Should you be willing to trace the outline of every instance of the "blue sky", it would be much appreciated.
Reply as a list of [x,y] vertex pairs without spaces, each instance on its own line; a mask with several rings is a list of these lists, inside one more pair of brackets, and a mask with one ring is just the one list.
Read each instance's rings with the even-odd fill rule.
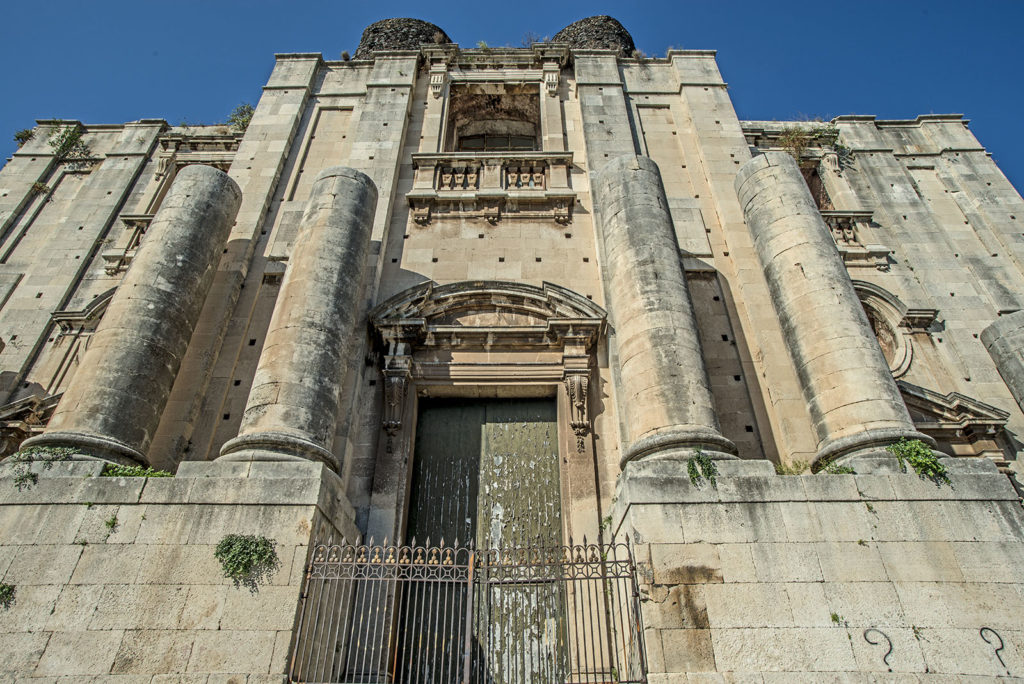
[[365,25],[390,16],[414,16],[435,22],[460,44],[519,45],[527,32],[549,36],[579,17],[609,13],[623,23],[646,54],[660,57],[668,47],[715,49],[739,116],[748,119],[828,118],[845,113],[873,114],[881,118],[911,118],[922,113],[964,113],[971,121],[971,128],[1019,190],[1024,188],[1024,144],[1018,129],[1024,110],[1024,63],[1020,34],[1024,26],[1024,0],[957,1],[861,0],[854,2],[752,2],[738,0],[514,3],[500,2],[281,2],[266,0],[233,1],[51,0],[9,3],[0,11],[4,33],[0,53],[5,68],[0,73],[0,159],[16,149],[10,135],[44,117],[76,118],[88,123],[114,123],[157,116],[176,124],[221,122],[238,102],[256,101],[272,66],[274,52],[322,52],[328,59],[355,48]]

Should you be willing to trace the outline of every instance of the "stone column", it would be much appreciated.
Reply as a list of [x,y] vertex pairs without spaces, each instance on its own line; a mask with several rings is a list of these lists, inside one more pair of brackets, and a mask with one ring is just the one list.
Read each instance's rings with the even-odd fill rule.
[[1020,407],[1024,412],[1024,311],[1020,311],[1002,316],[984,329],[981,334],[981,339],[993,360],[1001,377]]
[[812,198],[797,163],[785,152],[766,152],[745,163],[738,172],[735,186],[769,289],[818,437],[817,462],[858,456],[887,455],[883,448],[903,437],[935,444],[932,439],[916,431],[829,231]]
[[692,304],[658,166],[650,158],[628,155],[611,160],[595,176],[593,194],[598,206],[604,249],[604,272],[618,349],[618,404],[625,420],[626,444],[620,464],[623,468],[631,460],[665,456],[688,457],[698,448],[717,458],[730,458],[737,450],[720,432]]
[[24,446],[59,446],[76,448],[81,454],[123,463],[146,463],[146,453],[157,428],[179,368],[200,315],[241,201],[241,191],[228,175],[210,166],[192,165],[180,170],[153,220],[127,274],[111,300],[73,378],[44,433],[25,442]]
[[351,339],[361,306],[377,197],[376,187],[369,177],[354,169],[338,166],[323,170],[314,182],[278,300],[274,310],[238,436],[222,447],[221,460],[284,460],[307,459],[322,461],[338,472],[340,464],[331,452],[347,360],[353,350]]

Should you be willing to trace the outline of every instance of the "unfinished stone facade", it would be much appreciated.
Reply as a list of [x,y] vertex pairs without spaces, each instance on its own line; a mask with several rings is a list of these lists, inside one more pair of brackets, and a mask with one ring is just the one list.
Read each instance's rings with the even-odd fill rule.
[[[1024,676],[1024,516],[1017,487],[1024,429],[1024,202],[958,115],[928,115],[904,122],[843,115],[830,122],[739,121],[712,51],[671,50],[664,59],[638,55],[626,29],[609,17],[591,17],[530,48],[461,48],[432,23],[395,19],[370,26],[352,60],[331,61],[318,54],[280,54],[246,130],[144,120],[116,126],[44,120],[0,172],[0,449],[0,515],[0,671],[4,681],[253,683],[301,680],[293,662],[312,629],[302,623],[317,544],[361,540],[411,545],[414,532],[489,547],[630,541],[636,571],[645,675],[598,664],[588,680],[572,655],[544,679],[534,658],[497,681],[734,682],[996,681]],[[213,552],[231,533],[269,538],[280,561],[254,593],[231,584]],[[885,448],[910,439],[948,471],[947,479],[923,480]],[[390,641],[372,651],[383,665],[358,680],[335,670],[332,681],[390,681],[406,675]],[[462,489],[452,468],[468,442],[483,440],[480,457]],[[104,476],[108,463],[166,469],[175,477]],[[384,592],[376,610],[399,626],[400,594]],[[345,651],[355,622],[342,621],[325,653]],[[407,677],[401,681],[464,681],[461,675]]]

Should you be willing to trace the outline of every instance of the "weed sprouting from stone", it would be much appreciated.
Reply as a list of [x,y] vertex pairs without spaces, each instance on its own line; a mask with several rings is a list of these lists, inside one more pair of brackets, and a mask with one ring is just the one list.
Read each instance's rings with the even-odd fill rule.
[[233,581],[236,588],[240,585],[246,586],[252,593],[256,593],[260,584],[266,581],[281,563],[275,549],[273,541],[263,536],[231,534],[221,539],[215,548],[214,555],[221,564],[225,576]]
[[692,486],[699,487],[702,480],[705,479],[710,483],[713,488],[717,488],[717,467],[712,459],[702,451],[701,447],[697,447],[694,454],[687,462],[687,470]]
[[941,463],[929,446],[917,439],[911,440],[901,439],[897,443],[887,446],[886,450],[893,454],[899,462],[901,470],[905,472],[908,464],[923,479],[931,479],[936,485],[951,484],[946,467]]
[[13,585],[5,583],[0,583],[0,606],[5,610],[9,609],[15,602],[16,598],[16,587]]

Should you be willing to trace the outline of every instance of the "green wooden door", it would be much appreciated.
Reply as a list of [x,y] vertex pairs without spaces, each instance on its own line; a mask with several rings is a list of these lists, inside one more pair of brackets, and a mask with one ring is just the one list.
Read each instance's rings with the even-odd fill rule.
[[[485,558],[487,550],[562,545],[561,508],[555,400],[421,400],[417,429],[407,536],[422,544],[429,538],[434,545],[443,537],[448,544],[470,540]],[[553,578],[540,577],[538,581],[519,582],[510,568],[492,568],[481,565],[473,594],[472,681],[493,684],[564,682],[567,669],[564,586]],[[439,666],[428,668],[431,674],[456,669],[465,651],[447,640],[446,630],[432,627],[428,620],[413,619],[418,638],[439,655]],[[468,596],[459,588],[450,588],[439,603],[464,606]],[[536,569],[524,568],[523,576],[536,577]],[[415,604],[416,595],[409,593],[407,606]],[[399,682],[411,673],[400,672]],[[419,671],[421,681],[432,681]]]
[[561,509],[555,401],[551,399],[505,400],[447,399],[443,400],[421,400],[418,418],[407,536],[422,544],[429,537],[436,544],[442,536],[449,545],[457,538],[462,544],[472,540],[477,549],[561,544]]

